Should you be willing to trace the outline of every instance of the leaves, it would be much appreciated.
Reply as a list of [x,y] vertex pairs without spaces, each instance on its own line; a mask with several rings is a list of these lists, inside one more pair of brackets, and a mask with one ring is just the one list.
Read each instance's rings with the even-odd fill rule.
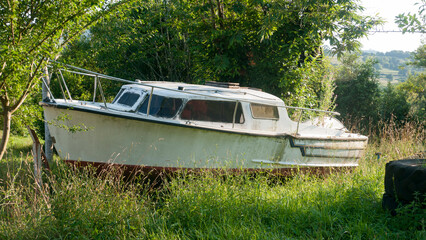
[[[80,34],[103,15],[129,1],[96,0],[10,0],[8,1],[0,1],[0,67],[0,95],[1,109],[5,112],[12,114],[20,108],[29,95],[39,85],[39,80],[43,75],[43,70],[46,66],[49,58],[54,59],[68,42]],[[2,142],[0,157],[2,157],[6,144],[3,140]],[[9,129],[5,129],[2,139],[7,139]],[[4,124],[8,123],[11,119],[3,119]]]
[[395,23],[399,25],[398,26],[403,32],[404,33],[408,33],[406,32],[412,33],[416,32],[425,33],[426,31],[426,0],[419,0],[421,1],[414,4],[419,6],[418,15],[415,13],[404,13],[400,14],[395,17]]
[[337,106],[336,111],[340,112],[345,119],[344,120],[351,123],[346,125],[350,126],[359,124],[363,127],[371,126],[371,123],[377,123],[378,119],[378,114],[379,108],[378,103],[380,91],[377,80],[378,74],[374,66],[377,62],[373,59],[367,59],[364,63],[359,62],[359,56],[354,54],[346,55],[342,58],[342,65],[340,68],[336,77],[336,88],[335,92],[337,96],[336,101]]

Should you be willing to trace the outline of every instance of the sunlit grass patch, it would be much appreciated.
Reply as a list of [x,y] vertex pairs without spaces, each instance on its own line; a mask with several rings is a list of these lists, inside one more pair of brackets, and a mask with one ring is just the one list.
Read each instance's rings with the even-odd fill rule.
[[[8,160],[20,158],[27,156],[30,153],[32,145],[32,141],[30,136],[21,136],[11,135],[8,142],[7,147],[7,152],[4,158],[5,159],[10,159]],[[2,134],[2,130],[0,130],[0,135]]]

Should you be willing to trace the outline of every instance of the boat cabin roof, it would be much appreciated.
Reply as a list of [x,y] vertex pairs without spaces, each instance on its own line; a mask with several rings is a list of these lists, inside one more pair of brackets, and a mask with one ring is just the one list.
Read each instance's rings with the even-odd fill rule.
[[273,95],[261,91],[248,88],[238,87],[228,88],[211,86],[190,84],[178,82],[139,81],[137,84],[132,84],[124,85],[122,89],[130,90],[131,89],[138,90],[140,89],[145,92],[150,93],[153,87],[153,94],[169,97],[188,99],[205,99],[229,101],[239,101],[278,106],[284,106],[284,102],[279,98]]

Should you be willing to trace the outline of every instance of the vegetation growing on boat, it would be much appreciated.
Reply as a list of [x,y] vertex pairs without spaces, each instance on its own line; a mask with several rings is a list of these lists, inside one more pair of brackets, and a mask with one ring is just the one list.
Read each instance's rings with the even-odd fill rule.
[[65,113],[61,113],[54,119],[50,121],[46,121],[48,124],[59,128],[65,129],[67,132],[72,133],[81,132],[85,132],[90,130],[94,128],[92,127],[87,127],[84,123],[80,123],[76,125],[70,125],[66,123],[71,120],[72,120],[71,116]]

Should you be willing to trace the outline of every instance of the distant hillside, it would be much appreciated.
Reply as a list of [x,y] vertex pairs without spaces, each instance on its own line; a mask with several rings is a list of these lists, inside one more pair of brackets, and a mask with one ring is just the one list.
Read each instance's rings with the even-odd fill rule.
[[408,75],[416,73],[421,72],[421,70],[412,66],[405,64],[411,60],[412,53],[403,51],[392,51],[384,53],[380,52],[375,52],[364,51],[362,54],[362,58],[364,61],[369,58],[374,58],[378,60],[378,65],[377,63],[376,68],[380,73],[379,81],[383,82],[383,81],[387,82],[390,81],[394,83],[399,82],[403,82],[407,79]]
[[[410,74],[420,73],[422,70],[405,64],[411,60],[412,53],[404,51],[394,50],[386,53],[374,51],[363,51],[361,54],[361,59],[364,61],[370,58],[375,58],[378,62],[375,67],[380,73],[379,77],[379,81],[382,85],[386,85],[389,81],[394,84],[399,82],[403,82],[407,79]],[[331,61],[334,66],[339,64],[336,57],[332,57]]]

